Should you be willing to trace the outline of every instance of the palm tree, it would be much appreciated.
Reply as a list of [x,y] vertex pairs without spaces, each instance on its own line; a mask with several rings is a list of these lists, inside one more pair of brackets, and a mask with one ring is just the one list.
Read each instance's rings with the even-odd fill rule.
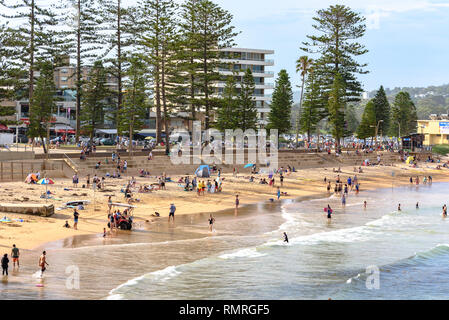
[[299,124],[300,116],[303,100],[303,96],[305,81],[306,76],[310,73],[312,67],[313,61],[313,59],[312,59],[307,56],[301,56],[296,62],[296,72],[300,74],[302,78],[301,91],[300,104],[296,120],[296,144],[298,147],[299,128]]

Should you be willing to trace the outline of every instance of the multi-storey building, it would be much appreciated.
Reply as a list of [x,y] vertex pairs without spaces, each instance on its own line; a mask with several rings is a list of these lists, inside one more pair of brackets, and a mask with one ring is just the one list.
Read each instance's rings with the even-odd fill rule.
[[[274,72],[266,69],[266,68],[274,65],[274,61],[271,59],[267,59],[267,56],[275,53],[272,50],[237,48],[226,48],[221,50],[224,56],[220,59],[223,63],[219,71],[222,76],[230,76],[235,75],[237,80],[237,89],[239,88],[244,74],[248,68],[252,71],[255,82],[255,87],[254,98],[256,102],[256,106],[258,111],[259,124],[262,128],[267,124],[268,114],[270,110],[269,105],[271,101],[271,94],[274,87],[273,82],[267,82],[267,79],[274,78]],[[225,86],[225,82],[221,82],[217,84],[218,90],[218,94],[222,94]]]
[[[76,67],[69,64],[69,60],[67,60],[67,65],[55,69],[54,76],[54,80],[56,89],[57,99],[56,103],[57,107],[54,111],[53,116],[54,124],[51,129],[52,133],[57,134],[67,133],[71,134],[75,132],[76,122],[75,116],[76,100]],[[25,130],[29,123],[29,103],[28,99],[23,99],[15,102],[17,112],[22,123],[19,127],[20,131]],[[111,90],[116,91],[118,87],[118,82],[116,78],[108,74],[106,84]],[[82,79],[88,81],[91,67],[86,66],[82,68],[81,73]],[[105,126],[112,125],[112,121],[105,121]],[[35,77],[39,77],[39,72],[35,72]],[[12,125],[9,127],[13,128],[16,126]]]

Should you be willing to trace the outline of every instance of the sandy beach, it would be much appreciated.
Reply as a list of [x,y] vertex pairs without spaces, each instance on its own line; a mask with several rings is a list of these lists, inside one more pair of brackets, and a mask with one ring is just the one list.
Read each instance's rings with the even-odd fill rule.
[[[105,190],[95,192],[90,188],[73,188],[71,179],[55,179],[55,184],[48,187],[54,199],[48,199],[47,204],[54,204],[55,208],[62,207],[65,202],[75,200],[88,200],[92,202],[80,214],[78,230],[62,228],[66,220],[73,227],[73,209],[56,210],[54,215],[47,218],[20,214],[2,213],[2,217],[6,216],[14,222],[0,224],[0,246],[8,250],[14,244],[23,249],[31,249],[42,247],[45,243],[79,235],[89,235],[102,233],[107,224],[107,199],[111,194],[113,202],[125,203],[124,194],[120,192],[130,178],[126,176],[121,179],[106,179]],[[207,214],[235,208],[235,194],[239,195],[241,206],[276,199],[277,186],[281,186],[276,176],[276,187],[258,184],[260,179],[267,175],[254,175],[254,182],[249,182],[250,173],[240,173],[235,176],[231,174],[223,174],[223,192],[199,196],[194,192],[186,192],[176,183],[181,176],[171,176],[173,183],[167,183],[167,190],[155,191],[151,193],[134,193],[134,198],[141,200],[135,204],[134,220],[136,225],[149,224],[168,217],[169,207],[172,202],[177,206],[176,215],[195,214]],[[410,184],[409,178],[419,176],[421,181],[424,176],[432,176],[434,182],[442,182],[449,181],[449,173],[447,169],[436,170],[437,164],[420,163],[417,169],[405,164],[396,164],[392,166],[383,166],[363,167],[363,173],[354,173],[354,166],[341,168],[341,173],[335,173],[332,168],[321,168],[301,170],[285,176],[284,183],[281,192],[287,192],[281,198],[317,197],[327,193],[324,178],[330,179],[333,188],[337,174],[344,180],[357,174],[361,191],[392,187]],[[1,183],[4,191],[0,199],[2,203],[45,203],[45,199],[41,199],[40,195],[45,192],[45,186],[27,184],[23,182]],[[136,177],[137,185],[157,182],[156,177],[144,178]],[[157,211],[162,216],[158,218],[151,216]],[[79,185],[84,184],[86,179],[82,177]],[[23,222],[13,220],[23,218]],[[205,221],[205,230],[207,230],[207,221]]]

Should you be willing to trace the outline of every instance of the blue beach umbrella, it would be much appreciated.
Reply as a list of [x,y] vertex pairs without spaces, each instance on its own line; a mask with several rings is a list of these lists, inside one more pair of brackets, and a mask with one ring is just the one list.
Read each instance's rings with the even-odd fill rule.
[[254,166],[254,164],[248,164],[243,167],[245,168],[249,168]]

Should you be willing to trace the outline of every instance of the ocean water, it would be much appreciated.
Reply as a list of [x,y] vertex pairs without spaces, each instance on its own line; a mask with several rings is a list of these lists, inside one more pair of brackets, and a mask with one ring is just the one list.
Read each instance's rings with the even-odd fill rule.
[[[346,207],[342,207],[340,199],[334,196],[311,200],[259,204],[242,209],[237,216],[226,214],[216,214],[216,233],[207,233],[207,215],[181,217],[177,226],[170,226],[164,220],[113,239],[104,240],[99,237],[81,237],[67,240],[48,249],[50,266],[44,279],[38,280],[30,276],[37,270],[30,265],[38,255],[38,251],[26,253],[24,270],[6,282],[0,283],[0,299],[56,299],[292,299],[447,299],[449,288],[449,219],[442,218],[442,206],[449,203],[447,182],[428,185],[381,189],[349,195]],[[80,289],[67,289],[67,266],[80,266]],[[323,210],[329,203],[334,211],[332,221],[328,221]],[[289,244],[283,242],[282,232],[288,233]],[[403,211],[397,212],[398,202]],[[36,287],[36,283],[42,283],[44,287]],[[362,207],[367,200],[367,208]]]

